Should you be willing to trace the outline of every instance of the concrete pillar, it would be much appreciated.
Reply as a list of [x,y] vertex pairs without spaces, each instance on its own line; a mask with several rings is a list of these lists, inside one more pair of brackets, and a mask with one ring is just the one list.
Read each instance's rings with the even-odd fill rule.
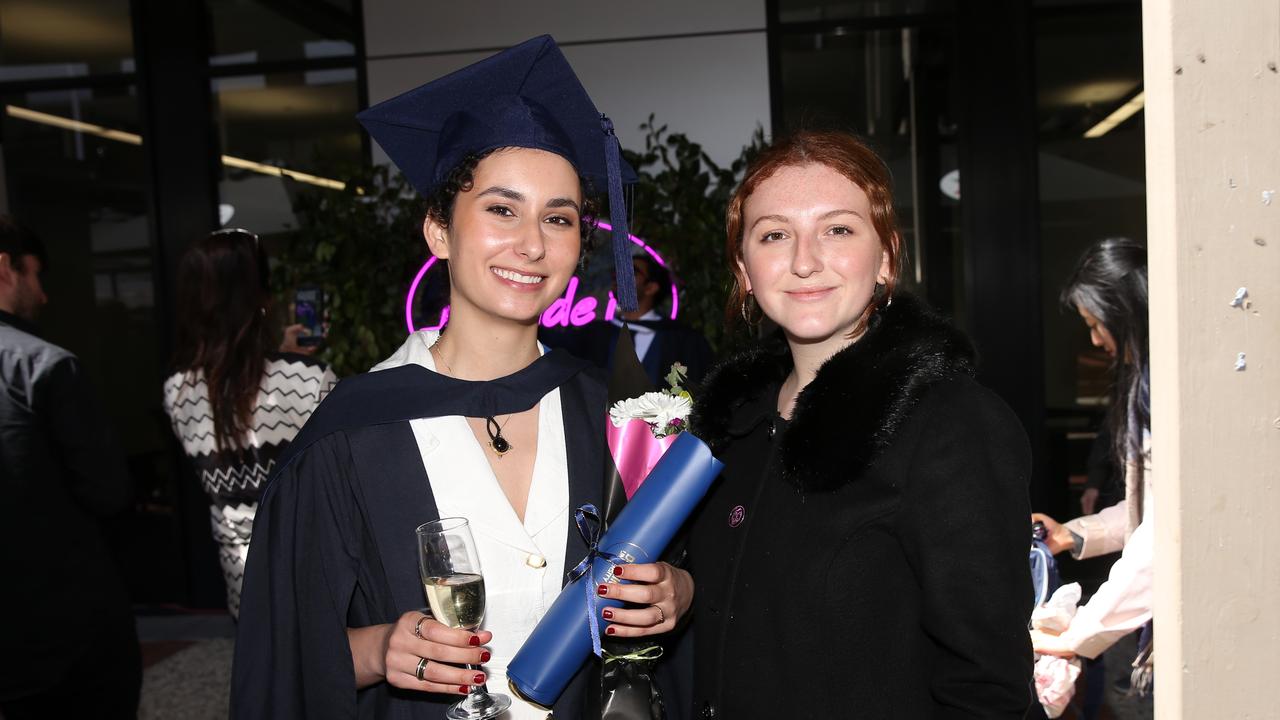
[[[1275,0],[1143,0],[1150,277],[1153,457],[1156,506],[1156,716],[1164,719],[1280,717],[1274,686],[1280,666],[1280,345],[1280,57],[1280,3]],[[1239,288],[1247,288],[1247,297],[1232,306]]]

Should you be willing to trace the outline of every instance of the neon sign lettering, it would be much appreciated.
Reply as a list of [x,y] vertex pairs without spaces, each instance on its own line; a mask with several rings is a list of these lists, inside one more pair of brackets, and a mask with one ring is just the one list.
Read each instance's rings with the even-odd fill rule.
[[[593,296],[575,298],[581,281],[576,275],[570,279],[563,295],[552,303],[542,314],[539,322],[545,327],[578,327],[599,319],[597,312],[600,302]],[[430,268],[437,262],[437,258],[433,256],[426,260],[412,281],[405,302],[405,322],[410,333],[416,332],[413,316],[413,302],[418,289]],[[630,240],[646,252],[663,268],[669,267],[659,253],[637,236],[629,235]],[[602,319],[608,321],[614,318],[617,308],[617,302],[612,292],[609,292]],[[446,305],[442,310],[436,323],[420,329],[438,330],[447,323],[450,308]],[[671,299],[671,319],[676,319],[678,312],[678,291],[674,281],[670,287]],[[598,226],[607,232],[612,229],[608,223],[599,220]]]

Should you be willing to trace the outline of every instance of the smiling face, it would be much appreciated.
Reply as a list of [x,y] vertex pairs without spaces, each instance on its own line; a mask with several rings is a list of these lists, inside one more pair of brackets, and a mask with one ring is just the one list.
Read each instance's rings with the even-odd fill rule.
[[541,150],[516,148],[493,151],[476,165],[470,189],[457,193],[449,228],[429,216],[423,227],[431,252],[447,262],[451,284],[451,318],[479,316],[530,324],[562,293],[577,264],[581,247],[580,210],[583,201],[579,177],[570,163],[559,155]]
[[884,283],[890,275],[890,260],[872,223],[870,204],[865,191],[837,171],[821,163],[782,167],[758,185],[744,203],[742,253],[739,265],[746,279],[746,287],[755,297],[765,315],[780,326],[792,342],[846,344],[872,299],[877,282]]

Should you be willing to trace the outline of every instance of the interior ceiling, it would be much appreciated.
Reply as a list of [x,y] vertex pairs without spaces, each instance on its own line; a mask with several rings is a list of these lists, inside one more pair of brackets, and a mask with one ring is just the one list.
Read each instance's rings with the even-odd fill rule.
[[1049,88],[1042,88],[1039,94],[1041,109],[1049,109],[1072,106],[1116,105],[1132,96],[1141,86],[1141,82],[1131,77],[1123,78],[1100,78],[1081,81]]
[[1143,78],[1141,34],[1141,8],[1131,3],[1116,3],[1090,11],[1040,14],[1036,21],[1036,51],[1037,103],[1041,133],[1069,135],[1078,134],[1109,114],[1141,90]]
[[206,0],[209,10],[215,54],[233,54],[252,51],[264,59],[304,58],[303,44],[314,40],[340,40],[354,43],[355,22],[349,2],[321,0],[256,0],[249,2],[230,0]]
[[[0,0],[0,62],[11,65],[81,62],[112,62],[133,56],[132,32],[129,0]],[[355,24],[350,0],[206,0],[216,54],[256,51],[264,58],[302,58],[302,44],[311,40],[333,39],[354,42]]]
[[116,60],[133,56],[129,0],[0,0],[0,62],[17,65]]
[[353,82],[324,85],[302,85],[230,89],[218,93],[217,103],[224,115],[239,120],[253,120],[302,115],[353,115],[355,111],[355,86]]

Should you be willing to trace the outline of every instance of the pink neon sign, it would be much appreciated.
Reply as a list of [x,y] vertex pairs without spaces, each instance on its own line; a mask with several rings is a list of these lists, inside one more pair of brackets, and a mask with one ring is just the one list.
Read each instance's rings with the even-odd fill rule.
[[[576,327],[584,325],[597,319],[598,299],[591,296],[575,298],[581,280],[575,276],[569,280],[564,294],[550,305],[540,318],[541,324],[546,327]],[[412,309],[416,293],[426,274],[438,259],[432,255],[422,266],[411,283],[405,302],[405,320],[410,333],[416,332]],[[664,268],[669,266],[659,253],[637,236],[629,235],[630,241],[639,246]],[[616,313],[617,301],[610,291],[604,314],[604,320],[612,320]],[[678,291],[674,281],[671,286],[671,319],[676,319],[678,312]],[[423,329],[438,330],[447,323],[450,309],[447,305],[441,311],[438,322]],[[607,222],[599,221],[597,226],[606,231],[613,230]]]

